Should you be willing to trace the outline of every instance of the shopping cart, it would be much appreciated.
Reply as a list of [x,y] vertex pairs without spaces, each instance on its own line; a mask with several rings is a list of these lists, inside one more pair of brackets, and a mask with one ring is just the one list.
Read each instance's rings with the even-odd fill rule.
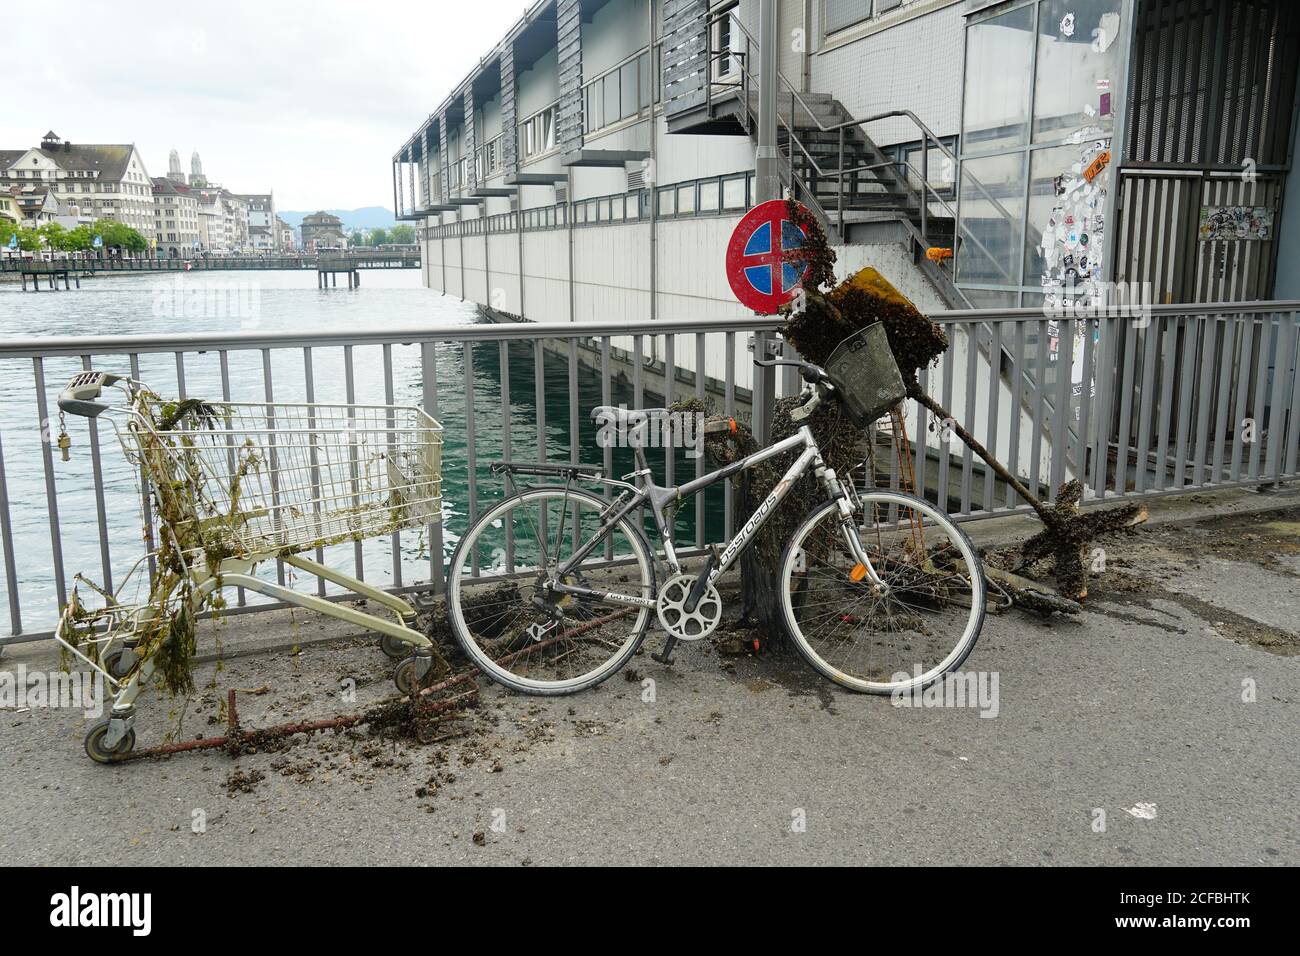
[[[101,673],[115,695],[111,715],[90,728],[86,751],[95,761],[111,762],[134,747],[134,701],[158,669],[169,690],[188,690],[195,620],[202,611],[223,608],[222,589],[241,587],[377,631],[385,654],[401,659],[393,676],[401,692],[410,694],[433,667],[429,638],[414,629],[416,609],[405,600],[305,556],[315,549],[441,522],[441,425],[416,406],[265,402],[245,403],[164,400],[138,380],[90,370],[75,376],[58,398],[61,413],[109,420],[129,461],[138,468],[149,490],[147,525],[155,530],[156,548],[140,560],[113,594],[78,574],[55,636],[68,653]],[[271,558],[346,588],[392,614],[393,620],[255,577],[256,564]],[[106,387],[118,388],[124,399],[115,405],[97,401]],[[66,451],[70,441],[61,426],[59,444]]]

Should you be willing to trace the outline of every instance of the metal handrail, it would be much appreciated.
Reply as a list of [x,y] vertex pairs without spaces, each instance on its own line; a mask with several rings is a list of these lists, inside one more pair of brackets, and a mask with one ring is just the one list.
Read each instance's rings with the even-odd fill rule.
[[[1274,485],[1299,479],[1300,419],[1295,415],[1300,387],[1291,363],[1300,340],[1300,301],[1151,305],[1151,322],[1137,326],[1124,315],[1055,317],[1038,309],[994,309],[931,313],[955,345],[936,365],[919,371],[930,394],[952,393],[951,408],[1015,474],[1046,497],[1068,477],[1085,481],[1094,500],[1196,491],[1214,487]],[[71,570],[95,564],[94,544],[107,581],[129,542],[111,533],[110,516],[141,490],[103,480],[98,440],[75,444],[80,464],[59,468],[48,437],[50,368],[59,363],[138,370],[145,354],[172,354],[182,394],[188,361],[203,352],[204,387],[191,377],[189,391],[225,400],[271,401],[276,377],[284,390],[285,357],[298,358],[303,377],[288,389],[316,402],[312,368],[326,349],[341,353],[345,379],[351,383],[359,345],[383,351],[377,376],[366,387],[392,405],[400,394],[436,413],[440,391],[476,391],[475,354],[507,363],[510,343],[528,343],[517,359],[534,368],[567,361],[570,382],[576,382],[580,362],[609,374],[613,360],[629,365],[634,405],[658,385],[646,372],[692,373],[673,356],[708,356],[692,370],[697,395],[711,390],[728,408],[753,399],[737,380],[747,362],[744,337],[754,332],[754,354],[766,354],[767,341],[784,320],[776,318],[574,323],[451,324],[337,330],[88,336],[0,340],[0,358],[30,361],[33,386],[11,413],[0,441],[18,446],[0,450],[0,535],[11,630],[0,645],[50,636],[32,629],[43,610],[24,618],[23,606],[50,604],[48,581],[35,588],[24,548],[37,542],[48,519],[55,594],[61,601]],[[498,422],[523,455],[548,456],[548,432],[567,417],[570,424],[567,460],[578,461],[582,392],[574,385],[548,429],[546,375],[534,375],[534,415],[512,400],[508,374],[496,376],[501,401],[443,410],[464,423],[466,475],[460,517],[477,513],[477,437]],[[914,490],[965,520],[1026,510],[1012,489],[983,480],[977,460],[953,451],[927,428],[929,411],[910,403],[903,409],[918,455],[936,467],[917,467]],[[434,525],[416,556],[396,539],[386,553],[353,551],[357,567],[391,559],[395,591],[427,586],[401,576],[412,573],[439,587],[446,555],[440,527]],[[36,486],[13,496],[6,488],[4,454],[44,472],[44,510]],[[998,404],[999,384],[1009,382],[1005,363],[974,352],[986,323],[1011,350],[1012,399]],[[1159,382],[1170,376],[1207,408],[1193,417]],[[1238,405],[1252,418],[1277,410],[1261,441],[1246,437]],[[60,491],[89,496],[76,499],[75,530],[60,520]],[[649,348],[647,342],[677,335],[694,339],[695,349]],[[696,545],[707,547],[702,503],[697,498]],[[1050,360],[1057,377],[1023,381],[1025,370],[1047,368]],[[1082,392],[1072,396],[1075,357],[1082,357]],[[449,380],[443,357],[450,351],[464,367]],[[1245,351],[1232,362],[1234,345],[1243,342],[1274,346]],[[1172,365],[1147,359],[1150,348],[1172,356]],[[409,366],[415,378],[397,377],[397,360]],[[1058,338],[1054,361],[1047,358],[1048,335]],[[1227,430],[1212,424],[1232,410]],[[970,373],[963,386],[953,387],[964,366]],[[219,358],[222,385],[213,382]],[[1091,330],[1076,345],[1079,328]]]
[[372,329],[364,327],[322,331],[245,331],[238,333],[186,333],[80,336],[0,339],[0,358],[19,358],[137,353],[314,346],[319,347],[377,344],[415,344],[450,341],[499,341],[504,338],[536,340],[571,337],[577,334],[587,337],[773,331],[785,324],[782,316],[768,318],[659,321],[652,323],[629,321],[573,324],[568,322],[499,324],[493,323],[466,324],[442,323]]

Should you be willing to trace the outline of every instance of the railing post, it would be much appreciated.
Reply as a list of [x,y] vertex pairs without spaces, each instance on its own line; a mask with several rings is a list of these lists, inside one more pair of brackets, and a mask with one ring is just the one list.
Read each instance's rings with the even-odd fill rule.
[[928,191],[929,187],[928,178],[928,135],[923,131],[922,135],[921,158],[921,171],[920,204],[921,236],[928,247],[930,241],[928,235]]
[[[770,443],[770,429],[774,408],[774,395],[775,377],[771,368],[754,365],[753,370],[753,382],[751,398],[752,432],[759,447],[764,447]],[[756,332],[752,338],[753,359],[768,359],[769,332]]]
[[844,140],[845,128],[841,126],[838,132],[837,184],[837,212],[839,239],[842,243],[845,238],[843,196],[844,159]]

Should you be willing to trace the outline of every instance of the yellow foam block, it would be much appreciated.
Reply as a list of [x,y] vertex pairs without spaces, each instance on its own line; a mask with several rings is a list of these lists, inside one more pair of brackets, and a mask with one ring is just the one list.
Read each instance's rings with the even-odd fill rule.
[[875,296],[881,299],[905,306],[915,310],[915,305],[901,293],[873,267],[865,267],[847,279],[842,285],[849,286]]

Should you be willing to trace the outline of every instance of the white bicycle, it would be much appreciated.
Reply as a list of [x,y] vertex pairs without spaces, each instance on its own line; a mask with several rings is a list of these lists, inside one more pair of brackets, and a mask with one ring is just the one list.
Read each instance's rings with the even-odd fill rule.
[[[879,489],[860,494],[826,465],[809,426],[767,448],[679,486],[655,485],[643,451],[646,428],[664,409],[629,411],[601,405],[592,415],[627,432],[638,470],[620,480],[604,477],[602,467],[578,464],[501,462],[492,467],[497,474],[564,478],[564,484],[533,485],[485,510],[458,544],[448,575],[448,607],[453,629],[465,652],[487,676],[516,691],[542,695],[568,694],[595,686],[620,669],[637,651],[654,617],[666,635],[664,650],[654,658],[667,664],[677,643],[703,640],[716,629],[723,615],[718,583],[798,480],[811,471],[825,495],[788,542],[776,573],[783,624],[791,640],[817,672],[853,691],[880,694],[919,689],[959,666],[974,648],[984,618],[986,587],[979,560],[967,536],[940,509],[912,495]],[[796,451],[796,460],[728,545],[713,551],[698,572],[685,574],[676,554],[670,512],[691,496],[776,456]],[[855,357],[882,328],[875,326],[845,340],[827,363],[837,374],[805,362],[758,362],[798,366],[809,396],[793,414],[800,422],[823,402],[838,402],[863,427],[879,415],[877,406],[864,412],[863,382],[853,371]],[[645,506],[653,515],[669,576],[659,584],[655,556],[636,518]],[[574,481],[596,482],[619,490],[612,500],[572,486]]]

